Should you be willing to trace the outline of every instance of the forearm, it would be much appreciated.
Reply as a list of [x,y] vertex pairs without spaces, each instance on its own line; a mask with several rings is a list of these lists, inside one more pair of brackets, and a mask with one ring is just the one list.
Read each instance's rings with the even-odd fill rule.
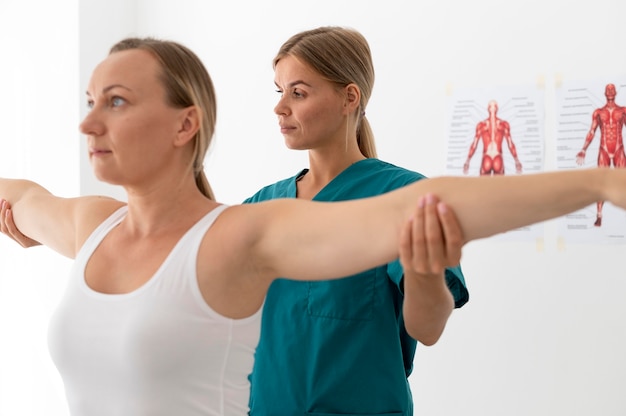
[[477,147],[478,142],[478,138],[477,136],[470,146],[466,160],[469,161],[473,156]]
[[0,178],[0,196],[14,204],[20,201],[24,197],[33,192],[49,192],[36,183],[25,179],[16,179]]
[[406,331],[416,340],[425,345],[432,345],[438,341],[454,308],[454,299],[446,284],[445,275],[426,275],[410,273],[406,273],[404,280],[404,296],[403,311]]
[[478,177],[471,178],[461,177],[441,177],[421,181],[397,192],[394,197],[403,208],[407,218],[413,210],[411,201],[426,193],[433,193],[456,213],[465,241],[469,241],[486,237],[523,226],[554,218],[582,208],[598,200],[604,199],[609,189],[606,185],[608,170],[594,169],[590,170],[576,170],[516,176]]
[[512,140],[513,139],[509,136],[507,140],[507,145],[508,143],[509,150],[513,158],[514,158],[517,162],[518,158],[516,147]]
[[14,223],[15,228],[24,235],[68,257],[73,258],[76,248],[76,231],[74,219],[74,204],[70,203],[68,199],[56,197],[43,187],[33,182],[26,180],[0,179],[0,198],[7,200],[11,206],[11,219]]
[[586,152],[587,149],[591,143],[595,135],[595,130],[593,130],[589,132],[586,137],[582,149],[583,152]]
[[24,232],[27,232],[27,223],[22,219],[29,214],[24,215],[29,208],[28,200],[39,195],[52,195],[45,188],[34,182],[22,179],[8,179],[0,178],[0,197],[8,201],[11,204],[13,213],[18,213],[15,217],[16,226]]

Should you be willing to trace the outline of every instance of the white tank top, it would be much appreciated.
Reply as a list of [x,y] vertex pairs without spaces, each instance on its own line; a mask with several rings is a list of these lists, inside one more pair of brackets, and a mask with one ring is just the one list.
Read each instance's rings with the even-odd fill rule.
[[126,207],[121,208],[97,228],[84,244],[76,258],[66,292],[50,322],[48,342],[51,356],[63,379],[71,416],[137,416],[246,415],[248,410],[249,388],[248,376],[252,369],[254,353],[260,334],[261,310],[248,318],[236,320],[221,316],[207,305],[199,290],[196,273],[196,258],[203,237],[217,216],[227,207],[218,206],[187,231],[149,281],[135,291],[125,294],[104,294],[90,289],[85,282],[84,273],[87,261],[103,239],[126,215]]

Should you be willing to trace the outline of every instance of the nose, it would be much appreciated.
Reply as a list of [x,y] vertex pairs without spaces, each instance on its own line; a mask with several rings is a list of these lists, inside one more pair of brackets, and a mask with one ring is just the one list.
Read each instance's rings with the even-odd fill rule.
[[98,136],[102,134],[104,130],[104,125],[98,116],[98,112],[96,108],[92,108],[87,114],[79,126],[79,129],[82,134],[90,136]]
[[275,114],[279,115],[287,115],[289,110],[288,106],[285,102],[285,98],[283,95],[279,100],[274,109]]

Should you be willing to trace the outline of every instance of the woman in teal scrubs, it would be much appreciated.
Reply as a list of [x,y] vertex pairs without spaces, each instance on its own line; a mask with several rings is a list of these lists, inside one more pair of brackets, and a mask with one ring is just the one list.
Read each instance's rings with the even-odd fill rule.
[[[261,336],[251,377],[251,415],[352,414],[379,414],[412,415],[413,407],[408,377],[411,373],[417,341],[430,345],[437,341],[453,308],[462,306],[469,300],[461,267],[449,269],[439,275],[405,275],[401,263],[396,261],[357,275],[330,281],[306,282],[281,279],[272,282],[264,305]],[[251,203],[278,198],[300,198],[321,201],[337,201],[361,198],[382,194],[423,178],[420,174],[377,159],[373,134],[366,117],[366,108],[374,82],[374,70],[368,42],[358,31],[339,27],[322,27],[296,34],[283,45],[274,60],[275,82],[281,95],[275,110],[286,145],[291,149],[309,151],[309,167],[293,176],[266,187],[244,202]],[[336,121],[338,115],[348,116],[346,108],[356,100],[358,105],[355,120],[347,130]],[[342,96],[342,100],[328,100],[328,90]],[[410,314],[403,314],[403,308],[410,301]]]

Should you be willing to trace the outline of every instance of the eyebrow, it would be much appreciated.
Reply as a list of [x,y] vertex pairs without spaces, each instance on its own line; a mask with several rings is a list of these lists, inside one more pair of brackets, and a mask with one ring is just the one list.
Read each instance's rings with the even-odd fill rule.
[[[302,80],[297,80],[292,82],[287,85],[288,88],[292,88],[298,85],[302,84],[306,86],[311,87],[311,85]],[[280,88],[280,86],[275,81],[275,85]]]
[[[104,94],[115,88],[120,88],[124,89],[128,91],[131,91],[131,89],[121,84],[113,84],[106,87],[102,90],[103,95]],[[90,96],[90,95],[89,91],[86,91],[86,95]]]

